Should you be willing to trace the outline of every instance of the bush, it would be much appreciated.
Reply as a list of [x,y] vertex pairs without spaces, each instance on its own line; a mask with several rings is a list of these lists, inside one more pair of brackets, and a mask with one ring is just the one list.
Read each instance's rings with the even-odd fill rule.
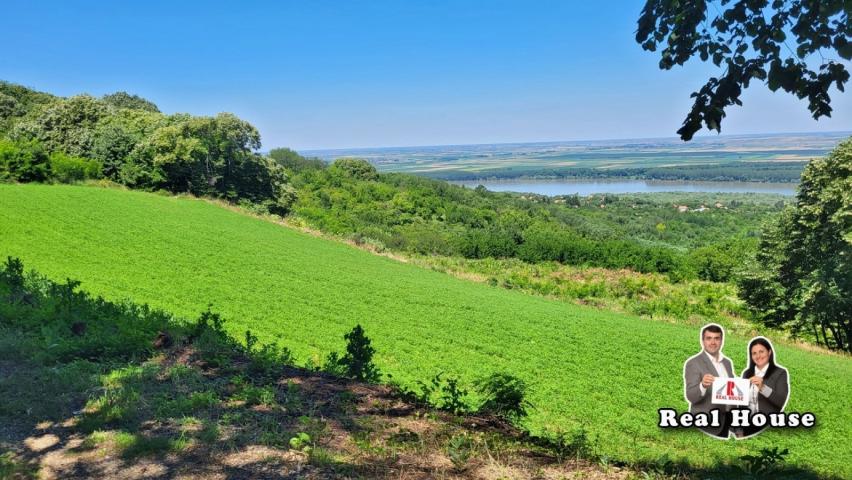
[[484,400],[479,408],[480,412],[494,414],[515,421],[527,416],[527,408],[533,406],[526,400],[527,386],[524,381],[512,375],[504,373],[495,373],[489,376],[479,380],[474,385]]
[[[419,393],[396,384],[394,384],[398,390],[401,397],[407,401],[434,408],[449,411],[457,415],[466,413],[471,410],[466,400],[468,394],[467,390],[459,386],[459,382],[458,378],[450,376],[443,379],[444,372],[438,372],[428,383],[421,380],[416,382],[420,388]],[[438,400],[433,400],[434,395],[438,395]]]
[[37,142],[15,142],[0,140],[0,181],[23,182],[42,182],[47,181],[50,175],[50,166],[48,156],[43,147]]
[[83,158],[69,156],[61,152],[53,152],[49,157],[49,162],[51,174],[51,178],[55,181],[62,183],[71,183],[91,179],[96,179],[101,177],[101,164],[94,160],[90,160]]
[[355,380],[370,382],[377,382],[380,377],[380,370],[371,362],[375,350],[371,345],[370,339],[364,334],[364,330],[359,324],[343,337],[347,340],[346,352],[341,358],[335,353],[330,354],[323,369],[330,373],[342,375]]

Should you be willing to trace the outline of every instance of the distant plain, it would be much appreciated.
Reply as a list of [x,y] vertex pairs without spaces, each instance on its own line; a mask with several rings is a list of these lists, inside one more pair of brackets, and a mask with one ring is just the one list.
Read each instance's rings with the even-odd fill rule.
[[823,156],[839,142],[849,136],[850,132],[816,133],[696,137],[692,142],[685,143],[675,138],[492,144],[342,149],[302,151],[304,155],[318,157],[328,161],[342,157],[358,157],[367,159],[383,172],[400,172],[420,174],[438,178],[463,180],[498,175],[504,178],[525,176],[562,175],[571,176],[574,169],[596,169],[594,170],[674,167],[766,162],[803,164],[813,158]]

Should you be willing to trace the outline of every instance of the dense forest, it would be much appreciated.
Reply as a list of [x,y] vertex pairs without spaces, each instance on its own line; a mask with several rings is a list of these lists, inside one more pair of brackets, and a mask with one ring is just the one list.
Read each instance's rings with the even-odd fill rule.
[[702,211],[682,212],[667,200],[640,195],[629,196],[603,195],[588,197],[571,196],[555,197],[490,192],[483,188],[466,189],[443,182],[405,174],[380,174],[366,161],[354,159],[340,159],[326,169],[313,165],[293,168],[291,178],[298,197],[293,206],[293,213],[315,228],[396,251],[474,258],[517,258],[528,262],[555,261],[566,264],[611,268],[627,268],[642,272],[667,273],[672,279],[699,278],[721,281],[727,280],[739,258],[755,245],[760,223],[770,213],[783,208],[783,201],[760,203],[735,201],[728,205],[701,207],[702,203],[696,199],[691,208]]
[[271,212],[286,215],[293,198],[282,168],[255,152],[260,146],[260,134],[251,124],[226,112],[213,117],[199,117],[186,114],[165,115],[150,101],[122,92],[97,98],[87,95],[62,98],[0,81],[0,142],[0,180],[25,182],[32,181],[68,182],[101,178],[133,188],[218,197],[237,202],[244,201],[262,205]]

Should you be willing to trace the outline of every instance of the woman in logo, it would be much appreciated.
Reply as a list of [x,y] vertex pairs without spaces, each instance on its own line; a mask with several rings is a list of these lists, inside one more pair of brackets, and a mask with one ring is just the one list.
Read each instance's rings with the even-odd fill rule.
[[[741,376],[750,380],[751,394],[749,408],[752,414],[759,412],[765,414],[782,412],[789,398],[789,379],[787,370],[775,363],[774,349],[768,339],[764,337],[755,337],[750,342],[748,348],[749,364]],[[753,426],[743,428],[742,436],[746,437],[757,434],[764,429],[765,425],[761,427]]]

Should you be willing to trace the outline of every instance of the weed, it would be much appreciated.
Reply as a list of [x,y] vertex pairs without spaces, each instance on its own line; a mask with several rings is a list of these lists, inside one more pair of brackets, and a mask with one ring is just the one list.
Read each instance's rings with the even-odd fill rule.
[[292,449],[303,452],[308,453],[312,450],[314,444],[312,439],[308,433],[304,432],[299,432],[289,440],[289,444]]
[[202,442],[206,444],[213,444],[219,439],[220,435],[220,429],[218,425],[215,421],[208,421],[202,421],[202,426],[198,433],[198,439]]
[[[398,396],[406,401],[420,405],[449,411],[457,415],[472,411],[466,400],[469,391],[459,386],[459,378],[449,376],[444,378],[444,372],[440,372],[431,378],[429,382],[417,381],[416,383],[419,387],[419,392],[410,389],[395,382],[389,374],[391,384],[396,390]],[[437,396],[437,399],[432,399]]]
[[17,459],[15,455],[11,452],[8,452],[0,454],[0,479],[35,479],[39,478],[38,469],[36,466],[30,465],[22,461]]
[[471,438],[466,434],[461,434],[451,437],[447,444],[446,448],[447,454],[454,467],[459,471],[464,470],[473,453],[473,443]]
[[581,426],[571,434],[569,434],[563,431],[559,431],[546,438],[546,444],[555,455],[558,463],[564,462],[568,457],[572,456],[577,459],[584,458],[590,459],[594,457],[596,450],[597,442],[589,436],[588,432],[585,426]]
[[459,387],[459,379],[452,377],[448,377],[445,383],[441,389],[441,398],[440,408],[447,410],[457,415],[468,412],[470,409],[465,399],[468,393],[466,389]]
[[771,473],[782,464],[789,453],[787,448],[780,450],[778,446],[771,448],[762,448],[760,452],[756,455],[745,455],[740,457],[744,464],[746,472],[756,478],[764,478]]
[[179,452],[188,448],[190,444],[190,440],[186,438],[183,434],[176,439],[160,436],[147,436],[139,434],[133,434],[125,432],[117,432],[114,436],[115,445],[120,451],[122,456],[126,458],[133,458],[147,456],[155,456],[170,452]]
[[419,434],[411,430],[402,428],[397,432],[390,435],[388,439],[388,443],[395,446],[404,446],[414,444],[421,442],[421,438]]

